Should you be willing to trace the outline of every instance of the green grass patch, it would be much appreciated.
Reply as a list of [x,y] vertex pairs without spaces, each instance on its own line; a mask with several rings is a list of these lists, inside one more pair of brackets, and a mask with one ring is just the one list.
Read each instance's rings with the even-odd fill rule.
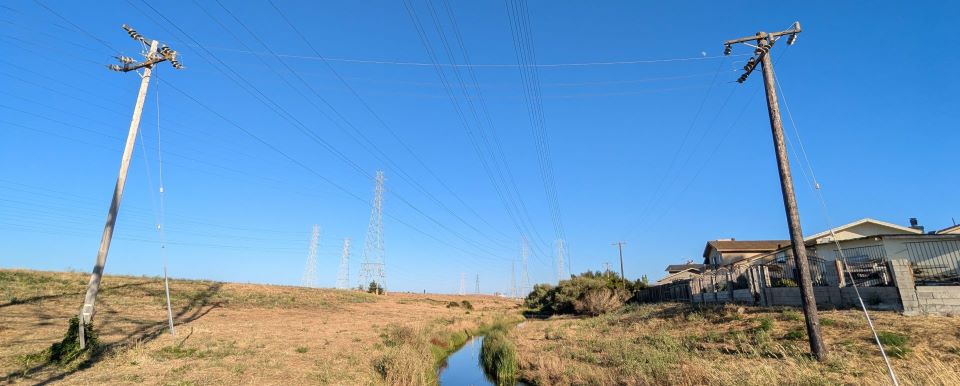
[[756,328],[757,330],[764,331],[768,332],[772,330],[774,326],[774,321],[772,318],[768,317],[763,317],[758,319],[759,323],[757,327]]
[[789,321],[796,321],[798,322],[803,320],[803,316],[800,312],[793,310],[786,310],[782,311],[781,316],[784,320]]
[[516,382],[518,368],[516,348],[513,342],[508,339],[506,331],[496,330],[485,336],[481,349],[481,360],[485,370],[496,379],[498,385],[512,385]]
[[909,342],[909,338],[906,335],[887,331],[880,331],[877,335],[887,354],[893,357],[903,359],[913,350],[908,346]]
[[305,346],[299,346],[294,350],[298,353],[303,354],[308,352],[309,350],[309,348]]
[[806,333],[804,328],[798,327],[790,330],[785,334],[784,338],[791,340],[801,340],[806,338]]

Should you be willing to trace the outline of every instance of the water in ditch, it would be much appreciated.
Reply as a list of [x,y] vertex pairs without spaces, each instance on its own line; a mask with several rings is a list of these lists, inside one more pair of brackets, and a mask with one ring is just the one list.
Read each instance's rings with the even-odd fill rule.
[[[439,384],[446,386],[496,386],[496,381],[487,375],[482,366],[480,358],[482,344],[484,337],[480,336],[473,338],[465,344],[462,348],[450,355],[447,359],[445,364],[440,368],[439,379]],[[525,386],[525,384],[518,382],[515,386]]]

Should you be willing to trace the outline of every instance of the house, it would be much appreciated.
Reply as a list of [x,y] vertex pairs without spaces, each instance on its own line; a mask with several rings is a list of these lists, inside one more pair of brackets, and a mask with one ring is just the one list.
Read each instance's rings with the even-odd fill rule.
[[732,238],[730,239],[724,239],[708,241],[703,252],[704,264],[715,267],[726,266],[749,262],[755,257],[769,253],[782,247],[790,244],[790,240],[765,240],[739,241]]
[[[916,219],[910,219],[911,226],[907,227],[873,219],[865,218],[805,238],[805,245],[813,274],[826,269],[836,261],[845,261],[846,269],[855,276],[859,285],[888,285],[891,279],[885,265],[888,260],[909,260],[913,265],[917,283],[943,284],[960,283],[960,234],[924,234],[922,226],[917,225]],[[780,266],[785,272],[793,269],[792,246],[788,244],[776,250],[752,259],[752,265]]]
[[666,269],[668,274],[653,284],[654,285],[662,285],[672,283],[677,281],[690,279],[697,276],[703,272],[704,266],[701,264],[693,264],[689,262],[685,264],[668,265]]
[[935,234],[960,234],[960,224],[958,224],[936,231]]

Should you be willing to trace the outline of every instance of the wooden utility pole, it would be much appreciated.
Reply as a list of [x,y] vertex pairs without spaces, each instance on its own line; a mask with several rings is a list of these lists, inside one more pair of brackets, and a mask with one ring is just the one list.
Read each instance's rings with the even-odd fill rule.
[[802,231],[798,207],[794,193],[793,183],[778,104],[775,76],[770,51],[775,42],[782,36],[788,36],[787,44],[793,44],[801,29],[798,21],[788,30],[773,33],[759,32],[754,36],[736,39],[725,42],[725,54],[730,54],[732,44],[751,42],[755,42],[755,56],[750,59],[745,67],[745,72],[737,81],[742,84],[759,63],[762,68],[768,108],[783,199],[791,241],[791,247],[798,272],[801,297],[811,352],[817,360],[824,361],[827,357],[827,350],[822,340],[816,303]]
[[619,253],[620,266],[621,280],[621,288],[625,290],[625,283],[624,268],[622,247],[626,243],[622,241],[618,241],[618,242],[611,244],[618,247]]
[[[132,38],[150,47],[144,62],[136,62],[132,58],[120,56],[116,58],[124,65],[108,65],[109,69],[122,72],[134,71],[142,68],[141,82],[128,134],[123,153],[118,177],[108,213],[95,263],[79,315],[79,339],[81,348],[85,348],[85,326],[91,322],[95,313],[95,304],[101,281],[118,214],[129,166],[134,148],[143,108],[151,76],[153,65],[160,62],[170,61],[176,69],[182,68],[176,57],[177,53],[165,45],[159,48],[159,42],[155,40],[148,42],[144,37],[128,26],[122,26]],[[168,315],[170,311],[168,303]]]

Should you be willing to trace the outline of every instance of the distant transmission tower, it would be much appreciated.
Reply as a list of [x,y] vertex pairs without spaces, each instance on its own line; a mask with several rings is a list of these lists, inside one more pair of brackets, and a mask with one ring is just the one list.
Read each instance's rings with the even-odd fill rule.
[[564,241],[565,240],[561,239],[556,241],[557,247],[556,265],[557,271],[557,278],[558,282],[564,279],[565,275],[564,260],[565,262],[565,246]]
[[363,253],[364,259],[361,265],[360,276],[360,284],[365,287],[372,282],[376,282],[379,286],[385,290],[384,248],[383,229],[383,214],[384,172],[381,170],[376,172],[374,195],[369,223]]
[[511,261],[511,298],[517,298],[516,276],[515,261]]
[[310,241],[308,257],[307,260],[306,265],[302,279],[302,285],[306,287],[317,287],[316,278],[316,259],[318,250],[320,234],[320,230],[319,226],[315,224],[312,229],[312,233]]
[[530,279],[528,271],[528,262],[529,248],[528,243],[526,238],[524,236],[522,243],[521,253],[522,261],[521,289],[521,291],[524,295],[529,293],[532,289],[530,283]]
[[477,274],[476,277],[476,282],[475,293],[478,294],[480,293],[480,287],[479,274]]
[[459,295],[465,295],[465,274],[463,273],[461,273]]
[[350,243],[350,238],[345,238],[343,244],[343,248],[340,260],[336,288],[341,289],[349,289],[349,265]]

